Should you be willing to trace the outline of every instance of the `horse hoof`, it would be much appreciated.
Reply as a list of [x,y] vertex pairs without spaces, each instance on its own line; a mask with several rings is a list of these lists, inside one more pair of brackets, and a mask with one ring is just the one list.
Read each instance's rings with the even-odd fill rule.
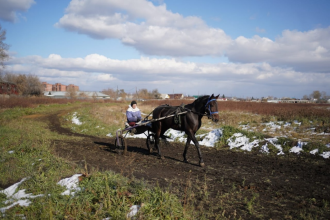
[[206,165],[204,163],[200,163],[200,166],[203,167]]
[[184,163],[189,163],[188,160],[183,160]]

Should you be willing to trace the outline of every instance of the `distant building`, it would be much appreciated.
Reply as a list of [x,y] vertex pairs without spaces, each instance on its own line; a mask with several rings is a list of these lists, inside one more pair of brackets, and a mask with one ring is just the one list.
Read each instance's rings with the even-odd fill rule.
[[60,91],[64,92],[68,90],[73,89],[73,91],[79,91],[79,86],[78,86],[71,84],[70,84],[67,86],[60,83],[50,84],[46,82],[42,82],[43,88],[45,92],[50,91]]
[[60,83],[55,83],[52,87],[52,91],[66,91],[66,86]]
[[18,95],[18,89],[16,84],[15,83],[0,81],[0,94],[7,95]]
[[[77,92],[76,94],[76,98],[79,99],[110,99],[110,96],[100,92]],[[43,93],[44,95],[44,96],[52,98],[66,98],[70,99],[71,98],[69,93],[68,92],[58,91],[47,91]]]
[[182,94],[168,94],[170,100],[171,99],[183,99],[184,97],[184,95]]
[[66,89],[68,90],[72,89],[74,91],[79,91],[79,86],[73,85],[74,84],[69,84]]
[[274,103],[310,103],[310,100],[305,100],[289,99],[283,99],[279,100],[267,100],[267,102]]
[[161,99],[169,99],[170,98],[168,94],[162,94],[160,95]]
[[46,82],[42,82],[42,85],[44,89],[44,91],[52,91],[52,87],[53,85]]

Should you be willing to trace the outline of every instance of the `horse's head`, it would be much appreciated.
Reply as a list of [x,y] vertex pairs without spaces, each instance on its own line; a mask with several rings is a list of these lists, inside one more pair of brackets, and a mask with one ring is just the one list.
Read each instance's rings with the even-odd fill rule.
[[213,122],[218,122],[219,120],[218,108],[217,99],[219,96],[220,95],[216,96],[215,97],[213,93],[208,99],[205,105],[206,112],[209,119],[212,119]]

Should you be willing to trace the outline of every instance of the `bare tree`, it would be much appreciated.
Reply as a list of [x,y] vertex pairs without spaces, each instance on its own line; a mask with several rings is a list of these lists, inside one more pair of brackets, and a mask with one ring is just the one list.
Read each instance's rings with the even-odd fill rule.
[[140,89],[138,92],[138,97],[141,99],[149,99],[149,93],[147,89]]
[[11,82],[16,84],[20,95],[34,95],[38,96],[42,94],[43,88],[41,83],[38,77],[34,75],[30,75],[20,74],[17,75],[12,73],[6,73],[3,78],[6,81]]
[[327,95],[325,91],[322,91],[321,94],[321,98],[325,100],[327,99]]
[[158,89],[154,89],[154,91],[153,89],[150,95],[152,98],[156,99],[160,99],[161,97],[161,95],[158,91]]
[[66,92],[65,96],[70,97],[72,99],[76,99],[78,94],[77,93],[77,92],[74,87],[68,87]]
[[83,99],[87,99],[88,97],[88,95],[86,93],[82,92],[81,91],[78,95],[78,97],[82,98]]
[[6,51],[9,47],[10,46],[4,43],[4,42],[6,38],[6,31],[2,29],[1,24],[0,26],[0,79],[2,78],[4,66],[4,61],[8,59],[9,56]]
[[122,98],[122,100],[125,100],[127,95],[127,93],[123,90],[125,89],[120,89],[118,92],[118,96]]
[[321,94],[320,91],[316,90],[317,91],[313,91],[313,93],[311,95],[312,98],[319,100],[321,98]]
[[304,100],[308,100],[309,98],[309,96],[308,95],[304,95],[302,99]]
[[110,98],[115,98],[116,96],[116,91],[110,88],[109,88],[105,90],[102,90],[102,94],[103,93],[110,96]]

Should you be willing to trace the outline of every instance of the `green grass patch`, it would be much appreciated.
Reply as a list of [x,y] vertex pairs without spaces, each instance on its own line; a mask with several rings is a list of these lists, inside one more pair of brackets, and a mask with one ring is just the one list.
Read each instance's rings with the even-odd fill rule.
[[[158,187],[151,187],[142,182],[133,179],[129,179],[112,172],[100,172],[92,170],[90,174],[79,183],[80,190],[73,196],[61,195],[65,188],[57,184],[59,180],[81,172],[84,168],[56,156],[53,151],[52,144],[55,140],[74,140],[81,141],[81,138],[62,135],[50,131],[47,124],[42,120],[18,117],[30,112],[37,113],[33,110],[27,111],[23,114],[17,114],[18,109],[11,109],[5,113],[11,116],[5,119],[0,127],[0,147],[1,151],[0,158],[0,190],[4,189],[21,180],[27,178],[16,190],[25,189],[25,193],[41,196],[34,198],[29,198],[30,205],[26,207],[17,205],[5,211],[5,219],[12,219],[22,218],[31,219],[102,219],[108,217],[115,219],[125,219],[131,205],[141,205],[137,218],[143,219],[191,219],[189,208],[183,207],[179,198],[167,190],[162,190]],[[0,208],[6,207],[14,202],[5,203],[8,199],[4,194],[0,192]],[[38,113],[49,112],[51,107],[47,107]],[[57,109],[67,109],[67,106],[61,106]],[[89,107],[83,107],[82,112],[87,111]],[[88,122],[88,116],[82,119]]]

